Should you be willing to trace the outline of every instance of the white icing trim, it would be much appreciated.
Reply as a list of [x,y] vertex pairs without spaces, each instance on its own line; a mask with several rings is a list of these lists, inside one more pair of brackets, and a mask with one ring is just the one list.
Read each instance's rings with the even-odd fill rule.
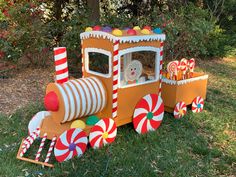
[[[111,56],[112,56],[111,52],[103,49],[95,48],[85,48],[85,58],[84,62],[86,71],[91,74],[97,75],[102,77],[109,78],[111,77],[111,69],[112,71],[111,67],[112,63]],[[95,52],[103,54],[108,56],[109,58],[109,73],[107,74],[103,74],[95,71],[89,70],[89,57],[88,53],[90,52]]]
[[174,85],[181,85],[192,82],[200,80],[204,80],[208,79],[208,75],[202,75],[204,76],[200,76],[196,77],[183,80],[181,80],[177,81],[168,79],[164,77],[162,78],[162,82],[163,82],[167,84]]
[[[158,81],[160,77],[159,78],[160,71],[160,67],[159,65],[161,57],[160,54],[160,48],[153,47],[149,46],[138,46],[140,47],[135,47],[124,49],[119,51],[118,58],[119,56],[118,63],[118,88],[126,88],[136,86],[143,85],[156,82]],[[151,51],[156,52],[155,65],[155,79],[153,80],[143,82],[139,83],[130,84],[121,86],[120,80],[121,76],[120,78],[121,70],[120,72],[121,61],[120,57],[125,54],[134,52],[138,52],[139,51]]]
[[123,43],[130,42],[128,43],[143,41],[153,41],[155,40],[164,41],[166,37],[165,38],[165,34],[154,34],[146,35],[128,36],[115,36],[112,34],[106,32],[100,31],[92,31],[88,32],[84,32],[80,34],[80,36],[81,40],[91,38],[89,37],[97,38],[101,38],[111,40],[109,41],[114,42],[118,40],[121,42],[119,43]]

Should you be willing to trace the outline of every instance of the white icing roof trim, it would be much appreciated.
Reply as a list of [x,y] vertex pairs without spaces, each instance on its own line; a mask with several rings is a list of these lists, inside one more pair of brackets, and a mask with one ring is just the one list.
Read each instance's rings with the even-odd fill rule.
[[202,75],[204,76],[200,76],[188,79],[177,81],[168,79],[163,77],[162,79],[162,83],[163,82],[167,84],[174,85],[181,85],[192,82],[200,80],[204,80],[208,79],[208,75]]
[[113,42],[114,42],[119,39],[120,43],[130,42],[128,43],[143,41],[152,41],[157,40],[164,41],[166,37],[165,34],[156,34],[133,36],[115,36],[109,33],[100,31],[92,31],[88,32],[84,32],[80,34],[80,36],[81,40],[91,38],[89,37],[100,38],[107,39]]

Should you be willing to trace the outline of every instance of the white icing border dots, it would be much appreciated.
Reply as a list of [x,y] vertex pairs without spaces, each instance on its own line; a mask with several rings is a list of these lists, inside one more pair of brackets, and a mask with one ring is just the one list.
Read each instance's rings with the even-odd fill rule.
[[164,41],[166,38],[165,34],[158,34],[142,35],[124,36],[115,36],[112,34],[106,32],[100,31],[90,31],[88,32],[84,32],[80,34],[80,36],[81,40],[87,39],[91,37],[97,38],[101,38],[111,40],[109,41],[114,42],[118,40],[119,40],[120,43],[124,43],[128,42],[129,43],[143,41],[153,41],[155,40]]
[[200,80],[204,80],[208,79],[208,75],[204,75],[196,77],[183,80],[181,80],[177,81],[168,79],[164,77],[162,78],[162,82],[167,84],[174,85],[181,85],[192,82]]

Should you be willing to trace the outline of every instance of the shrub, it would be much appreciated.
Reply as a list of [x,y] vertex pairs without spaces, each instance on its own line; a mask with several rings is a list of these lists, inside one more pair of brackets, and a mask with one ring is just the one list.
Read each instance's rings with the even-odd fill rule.
[[[145,4],[136,0],[132,0],[133,3],[128,3],[128,5],[126,1],[121,1],[113,0],[113,5],[116,4],[117,11],[115,9],[107,10],[108,6],[103,6],[104,15],[102,16],[102,20],[104,24],[113,24],[113,26],[124,27],[124,24],[128,24],[132,26],[137,25],[141,26],[150,25],[154,28],[161,27],[166,35],[166,39],[164,48],[165,52],[165,58],[171,60],[178,59],[184,57],[197,57],[217,55],[222,54],[219,52],[219,47],[223,47],[221,44],[224,39],[223,31],[220,27],[216,25],[216,21],[214,18],[210,18],[211,16],[209,11],[197,6],[192,3],[188,3],[184,4],[173,0],[173,4],[168,1],[150,2]],[[134,2],[137,1],[136,5]]]

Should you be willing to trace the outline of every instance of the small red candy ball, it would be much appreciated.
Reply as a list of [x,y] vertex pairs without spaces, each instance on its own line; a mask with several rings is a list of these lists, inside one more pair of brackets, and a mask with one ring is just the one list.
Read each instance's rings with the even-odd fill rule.
[[151,31],[151,26],[144,26],[143,29],[147,29],[147,30]]
[[58,111],[59,105],[59,101],[57,96],[55,92],[54,91],[50,91],[52,92],[47,93],[45,97],[44,98],[44,105],[46,109],[46,110],[51,111]]
[[101,30],[101,26],[97,25],[93,27],[93,30],[96,31],[100,31]]
[[129,29],[127,32],[127,34],[132,35],[137,35],[137,34],[136,30],[132,29]]

